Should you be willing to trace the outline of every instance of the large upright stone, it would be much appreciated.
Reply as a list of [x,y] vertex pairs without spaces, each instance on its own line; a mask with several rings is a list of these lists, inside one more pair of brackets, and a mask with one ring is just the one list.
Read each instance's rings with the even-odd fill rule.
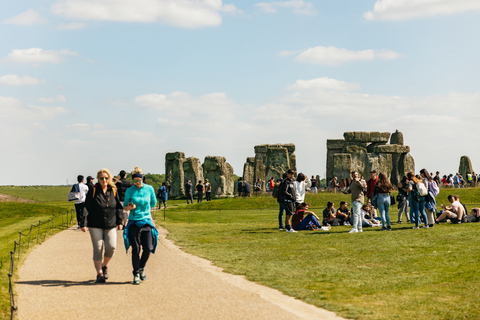
[[465,180],[467,178],[466,173],[468,172],[472,173],[473,171],[472,165],[470,160],[468,156],[462,156],[460,160],[459,168],[458,173],[460,173]]
[[212,196],[229,196],[233,195],[234,188],[233,171],[233,167],[228,163],[226,161],[225,157],[217,156],[207,156],[204,161],[203,168],[205,178],[208,179],[212,186]]
[[392,154],[382,153],[369,153],[366,167],[365,166],[364,176],[368,179],[370,170],[374,170],[377,172],[377,176],[381,172],[385,173],[390,180],[392,172],[393,171]]
[[392,134],[390,140],[390,144],[393,145],[404,145],[404,142],[403,133],[397,130],[393,133]]
[[170,191],[169,195],[172,197],[184,196],[184,177],[183,164],[185,160],[185,154],[182,152],[171,152],[166,154],[165,159],[165,180],[166,184],[170,186]]
[[246,160],[245,164],[244,162],[243,176],[243,180],[248,182],[251,185],[253,185],[253,183],[255,175],[255,157],[248,157]]
[[290,169],[289,164],[290,162],[288,149],[283,147],[269,147],[267,150],[267,160],[265,164],[266,173],[265,173],[268,178],[273,176],[275,180],[282,177],[285,172]]
[[[195,157],[189,157],[183,162],[184,180],[184,184],[185,184],[187,180],[191,180],[193,187],[197,185],[198,181],[202,181],[204,184],[203,171],[202,165],[199,159]],[[196,191],[196,189],[194,189],[194,194]]]
[[[347,153],[342,154],[338,153],[340,154],[334,154],[332,160],[333,169],[332,176],[331,178],[336,177],[340,179],[343,177],[349,177],[352,170],[352,155]],[[327,182],[328,184],[328,179]]]

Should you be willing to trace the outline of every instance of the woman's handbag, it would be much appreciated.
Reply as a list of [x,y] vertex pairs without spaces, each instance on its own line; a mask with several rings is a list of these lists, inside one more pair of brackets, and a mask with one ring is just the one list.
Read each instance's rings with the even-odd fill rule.
[[392,205],[396,204],[395,197],[392,195],[390,195],[390,205]]

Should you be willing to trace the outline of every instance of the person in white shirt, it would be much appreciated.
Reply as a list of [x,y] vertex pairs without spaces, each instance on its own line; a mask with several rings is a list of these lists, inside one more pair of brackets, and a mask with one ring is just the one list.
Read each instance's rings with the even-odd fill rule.
[[85,205],[86,196],[89,190],[88,186],[83,183],[84,179],[84,175],[78,175],[77,179],[78,183],[73,185],[71,191],[74,192],[79,192],[80,196],[79,195],[79,200],[74,201],[76,213],[77,220],[77,224],[78,222],[83,220]]
[[457,199],[452,195],[448,195],[448,200],[451,204],[451,206],[449,206],[441,205],[444,210],[443,213],[434,221],[437,223],[447,218],[451,220],[452,222],[457,223],[461,223],[463,215],[465,214],[463,205],[460,203],[459,199]]
[[294,181],[295,198],[296,210],[298,210],[299,205],[304,202],[305,198],[306,187],[305,182],[306,177],[303,173],[299,173],[295,182]]

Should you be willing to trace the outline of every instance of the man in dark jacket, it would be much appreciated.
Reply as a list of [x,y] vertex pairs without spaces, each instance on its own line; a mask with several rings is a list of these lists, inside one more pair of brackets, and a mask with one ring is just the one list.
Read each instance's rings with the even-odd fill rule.
[[185,194],[187,199],[187,204],[189,204],[189,200],[193,205],[193,193],[192,191],[193,185],[191,181],[192,180],[187,180],[187,181],[184,186],[185,190]]
[[[121,203],[123,204],[125,193],[128,188],[132,186],[130,182],[126,180],[126,172],[122,169],[119,174],[120,178],[116,184],[115,183],[117,190]],[[123,210],[124,216],[123,225],[126,225],[128,219],[129,211]]]
[[290,221],[291,217],[294,213],[295,193],[293,181],[295,171],[292,169],[287,170],[287,178],[283,180],[281,184],[280,183],[280,188],[277,200],[280,205],[281,209],[283,209],[286,213],[285,225],[286,231],[294,233],[296,232],[291,226]]

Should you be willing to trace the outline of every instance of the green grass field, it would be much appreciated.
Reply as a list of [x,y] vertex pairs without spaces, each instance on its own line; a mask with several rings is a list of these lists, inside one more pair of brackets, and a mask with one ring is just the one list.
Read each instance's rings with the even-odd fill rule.
[[[330,232],[304,231],[292,234],[278,231],[277,206],[276,200],[270,196],[259,196],[245,199],[234,198],[222,199],[187,206],[184,200],[169,201],[164,220],[164,210],[154,212],[157,224],[169,230],[169,237],[187,252],[206,258],[230,273],[243,275],[251,280],[279,290],[289,295],[352,319],[480,319],[479,297],[480,285],[480,276],[477,272],[480,256],[477,246],[480,223],[456,225],[440,224],[431,229],[411,230],[412,224],[392,224],[392,232],[381,232],[377,228],[365,230],[362,234],[349,234],[350,227],[333,227]],[[446,203],[447,194],[458,194],[467,207],[480,206],[480,189],[444,189],[437,198],[438,208],[440,203]],[[333,200],[337,206],[342,199],[350,202],[350,197],[342,194],[308,194],[306,199],[318,216],[328,201]],[[18,226],[3,224],[3,211],[0,210],[2,224],[0,234],[7,233],[16,234]],[[30,189],[28,197],[42,203],[34,206],[44,206],[49,203]],[[43,190],[45,197],[55,203],[64,199],[69,190],[65,190],[63,196],[59,199]],[[13,248],[13,235],[0,252],[2,256]],[[31,217],[17,215],[16,220],[26,228]],[[391,221],[396,221],[398,209],[393,205],[390,212]],[[61,207],[55,206],[61,211],[66,207],[64,202]],[[9,189],[9,194],[17,195],[14,190]],[[23,198],[28,194],[21,189]],[[2,281],[2,291],[7,280]],[[0,208],[6,204],[0,203]]]

